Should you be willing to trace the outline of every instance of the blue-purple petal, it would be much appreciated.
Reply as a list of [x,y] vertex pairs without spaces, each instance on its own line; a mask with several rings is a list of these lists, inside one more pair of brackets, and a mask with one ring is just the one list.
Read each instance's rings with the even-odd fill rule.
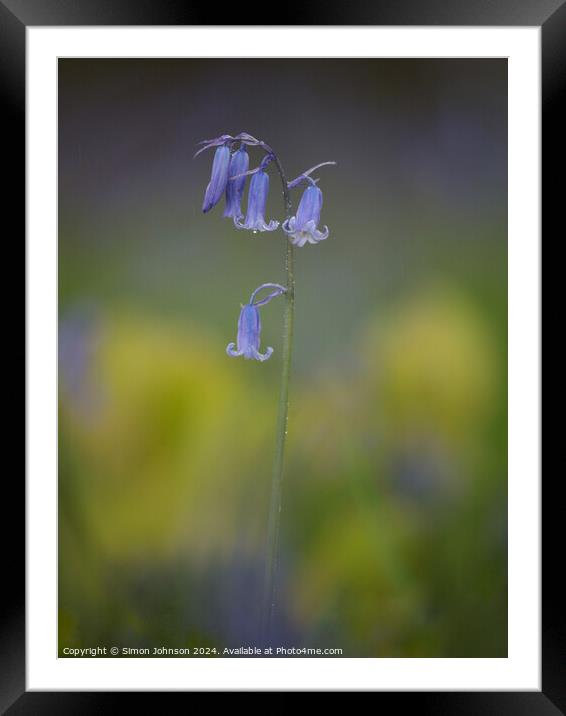
[[227,145],[217,147],[214,157],[210,181],[206,190],[202,208],[202,212],[206,213],[216,205],[222,197],[226,189],[230,159],[230,151]]
[[[241,218],[242,214],[241,207],[241,202],[246,182],[246,176],[238,176],[247,173],[249,165],[249,156],[243,144],[237,151],[233,153],[230,159],[226,189],[226,207],[224,213],[224,217]],[[238,177],[233,179],[230,177]]]

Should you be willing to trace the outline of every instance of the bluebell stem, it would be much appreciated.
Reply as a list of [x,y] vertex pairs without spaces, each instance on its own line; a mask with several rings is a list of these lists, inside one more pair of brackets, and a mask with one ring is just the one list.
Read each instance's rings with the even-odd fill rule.
[[[302,246],[306,243],[316,243],[328,237],[328,228],[318,229],[322,204],[322,192],[310,176],[316,169],[336,162],[324,162],[313,167],[289,183],[279,157],[268,144],[245,132],[235,135],[224,135],[203,141],[195,156],[210,148],[217,147],[211,180],[206,193],[204,211],[208,210],[217,203],[225,189],[227,202],[225,215],[232,217],[237,228],[259,231],[274,231],[279,225],[279,221],[266,222],[264,217],[270,179],[264,169],[273,161],[281,181],[285,216],[282,228],[290,239],[284,242],[286,282],[284,286],[277,284],[264,284],[253,292],[249,303],[242,307],[238,324],[237,349],[233,342],[227,346],[227,354],[265,362],[274,351],[270,346],[264,354],[260,353],[260,341],[261,325],[259,307],[269,302],[272,298],[285,294],[285,300],[281,363],[282,369],[268,525],[267,551],[261,626],[262,641],[269,640],[276,601],[276,580],[281,508],[281,492],[288,421],[289,391],[292,353],[295,295],[294,260],[294,245]],[[263,151],[265,155],[258,167],[250,171],[244,164],[244,146],[255,147]],[[303,182],[309,184],[302,197],[296,215],[293,216],[290,190]],[[246,219],[241,221],[240,207],[241,197],[247,176],[251,176]],[[258,292],[267,288],[273,289],[264,299],[256,300]],[[239,144],[239,150],[230,156],[234,144]],[[242,162],[242,166],[236,166],[236,162]]]
[[205,214],[218,203],[225,192],[227,184],[230,160],[230,148],[225,144],[217,147],[214,157],[210,181],[206,189],[202,209]]
[[282,225],[283,231],[288,234],[290,240],[295,246],[302,247],[307,243],[315,244],[327,238],[329,234],[328,226],[324,228],[321,232],[317,227],[320,220],[320,216],[323,200],[322,191],[318,188],[313,180],[309,178],[311,185],[306,188],[300,201],[296,215],[285,220]]
[[224,213],[224,217],[236,218],[240,219],[242,217],[241,202],[246,182],[246,175],[249,165],[249,156],[243,143],[240,148],[231,155],[228,173],[228,181],[226,187],[226,207]]
[[246,217],[244,223],[238,218],[234,218],[234,223],[237,228],[255,231],[273,231],[278,228],[279,222],[273,219],[267,224],[264,217],[269,187],[269,176],[262,168],[253,174],[250,184],[248,196],[248,203]]
[[[254,359],[262,362],[270,358],[273,352],[273,348],[269,346],[264,354],[259,353],[260,344],[261,322],[258,307],[266,304],[272,299],[286,292],[286,288],[278,284],[266,283],[257,288],[252,294],[249,303],[242,306],[238,323],[237,350],[233,342],[228,345],[226,349],[227,354],[234,357],[242,356],[246,359]],[[265,288],[271,288],[276,289],[267,296],[259,301],[254,300],[258,293]]]

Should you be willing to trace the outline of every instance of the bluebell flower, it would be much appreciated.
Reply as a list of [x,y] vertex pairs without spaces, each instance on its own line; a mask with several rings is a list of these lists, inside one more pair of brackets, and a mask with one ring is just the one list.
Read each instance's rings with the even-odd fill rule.
[[230,154],[230,148],[225,144],[217,147],[214,157],[210,181],[206,190],[202,208],[202,212],[206,213],[218,203],[222,197],[226,189],[229,174]]
[[228,173],[228,181],[226,187],[226,207],[224,213],[225,217],[242,219],[241,202],[246,182],[246,176],[242,176],[248,171],[249,163],[249,156],[243,143],[240,148],[231,155]]
[[264,217],[269,187],[269,177],[266,172],[262,168],[253,174],[250,184],[248,198],[247,214],[243,224],[240,219],[235,217],[234,222],[235,226],[240,229],[246,229],[254,231],[274,231],[279,226],[279,222],[273,219],[267,224]]
[[[253,359],[262,362],[270,358],[273,352],[273,348],[269,346],[264,354],[259,353],[260,345],[261,322],[258,307],[266,304],[273,298],[285,293],[286,289],[279,284],[267,283],[257,288],[252,294],[249,303],[242,306],[238,323],[237,350],[233,342],[227,346],[226,351],[229,356],[235,357],[242,356],[246,359]],[[270,288],[274,289],[269,295],[258,301],[254,300],[258,293],[265,288]]]
[[322,192],[311,179],[312,184],[306,188],[301,198],[296,215],[284,221],[282,225],[283,231],[289,235],[291,243],[297,246],[301,247],[308,243],[315,244],[327,238],[329,234],[328,226],[321,231],[317,227],[320,220],[320,216],[323,200]]

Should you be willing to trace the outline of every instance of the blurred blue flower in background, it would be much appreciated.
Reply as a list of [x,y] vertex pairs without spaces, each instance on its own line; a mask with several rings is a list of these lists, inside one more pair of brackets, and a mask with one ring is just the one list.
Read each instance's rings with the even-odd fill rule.
[[80,412],[88,413],[100,398],[96,393],[91,381],[95,353],[99,336],[99,317],[95,306],[89,303],[82,303],[66,311],[59,320],[58,342],[59,374],[60,386],[73,408]]

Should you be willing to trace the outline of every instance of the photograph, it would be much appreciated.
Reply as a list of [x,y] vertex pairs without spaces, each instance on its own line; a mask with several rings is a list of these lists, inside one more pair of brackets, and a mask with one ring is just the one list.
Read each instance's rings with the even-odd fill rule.
[[109,656],[147,658],[241,657],[506,658],[508,653],[508,397],[507,393],[508,277],[508,91],[506,58],[63,58],[58,59],[57,139],[58,225],[58,490],[58,657]]

